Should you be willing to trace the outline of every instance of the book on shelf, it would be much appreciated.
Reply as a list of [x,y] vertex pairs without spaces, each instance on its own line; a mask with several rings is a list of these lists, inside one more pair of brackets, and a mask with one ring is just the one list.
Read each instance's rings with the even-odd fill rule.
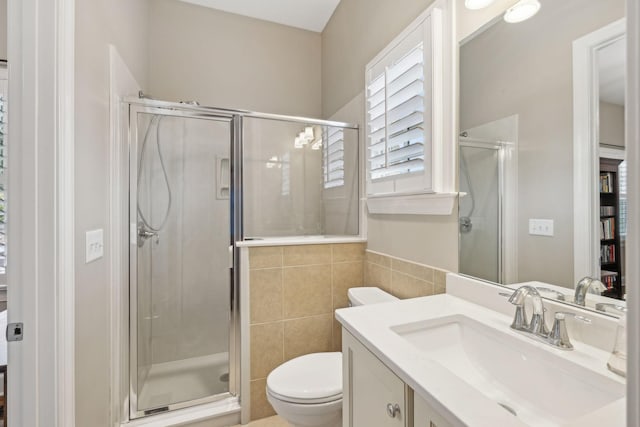
[[613,191],[614,178],[612,172],[601,172],[600,175],[600,192],[603,193],[612,193]]
[[600,240],[615,239],[615,218],[606,218],[600,220],[601,224],[600,231]]
[[616,214],[615,210],[616,212],[615,206],[601,206],[600,209],[600,216],[615,216]]
[[609,289],[612,289],[617,282],[618,278],[618,274],[619,273],[611,271],[603,270],[601,272],[601,280],[605,286]]
[[601,245],[601,249],[600,260],[601,264],[606,264],[615,263],[616,261],[615,245],[613,244],[609,244],[605,245]]

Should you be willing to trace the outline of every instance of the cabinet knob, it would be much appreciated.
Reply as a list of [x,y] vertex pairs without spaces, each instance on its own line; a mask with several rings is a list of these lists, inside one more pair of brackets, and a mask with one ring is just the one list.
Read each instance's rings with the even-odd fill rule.
[[400,408],[398,404],[396,403],[397,404],[388,403],[386,407],[387,411],[387,414],[392,418],[396,418],[396,416],[400,414]]

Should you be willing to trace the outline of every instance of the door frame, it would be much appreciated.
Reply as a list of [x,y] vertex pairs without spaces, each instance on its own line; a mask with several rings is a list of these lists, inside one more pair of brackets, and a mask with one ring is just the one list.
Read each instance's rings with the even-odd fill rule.
[[12,144],[8,164],[8,216],[11,220],[8,229],[9,252],[7,271],[9,309],[8,322],[24,322],[24,340],[8,345],[9,366],[7,398],[8,424],[15,426],[75,426],[75,388],[74,307],[75,303],[74,234],[74,56],[75,0],[8,0],[8,59],[11,141],[20,141]]
[[[640,3],[636,0],[627,0],[626,6],[627,16],[627,77],[626,100],[626,136],[629,141],[635,141],[635,144],[627,144],[628,182],[628,187],[634,191],[628,191],[628,234],[626,246],[628,260],[638,260],[640,256],[640,197],[639,193],[640,185],[640,144],[636,143],[640,140]],[[627,425],[631,427],[640,427],[640,407],[634,403],[640,399],[640,326],[640,289],[636,286],[631,286],[627,293],[628,318],[627,339],[628,346],[627,389]],[[627,280],[631,283],[637,283],[640,278],[640,264],[636,262],[629,262],[626,268]]]
[[599,255],[600,251],[599,232],[599,194],[598,185],[600,150],[598,138],[599,132],[599,95],[597,54],[598,50],[624,37],[626,33],[626,20],[622,18],[573,41],[573,91],[574,131],[573,153],[574,241],[574,284],[586,276],[599,277],[600,273]]

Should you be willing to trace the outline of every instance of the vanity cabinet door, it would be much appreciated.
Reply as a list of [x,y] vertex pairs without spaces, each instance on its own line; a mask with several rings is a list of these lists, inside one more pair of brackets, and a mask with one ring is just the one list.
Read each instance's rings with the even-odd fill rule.
[[418,394],[414,393],[414,427],[452,427],[452,425],[446,421],[421,397]]
[[402,380],[398,377],[350,334],[343,330],[343,427],[409,427],[408,401],[406,397],[409,391]]

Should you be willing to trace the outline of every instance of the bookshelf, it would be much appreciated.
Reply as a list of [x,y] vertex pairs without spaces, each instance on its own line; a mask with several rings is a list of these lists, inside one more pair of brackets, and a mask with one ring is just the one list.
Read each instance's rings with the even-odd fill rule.
[[601,280],[608,288],[602,295],[622,299],[625,292],[622,277],[621,250],[619,228],[619,182],[618,167],[622,160],[601,158],[599,183],[600,197],[600,256]]

